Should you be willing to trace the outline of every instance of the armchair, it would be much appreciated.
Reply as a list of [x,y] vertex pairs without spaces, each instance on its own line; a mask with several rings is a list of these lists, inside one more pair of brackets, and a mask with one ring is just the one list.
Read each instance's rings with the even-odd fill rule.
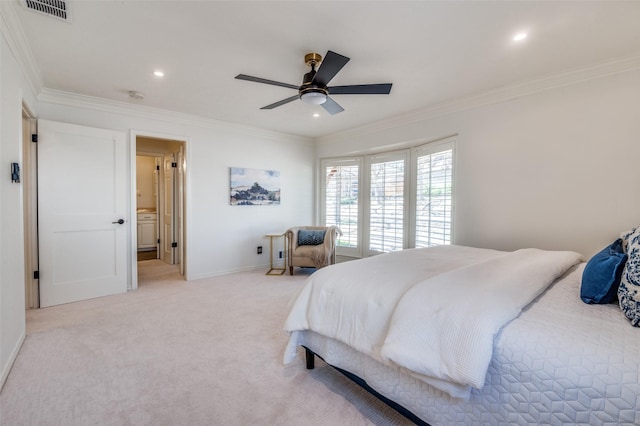
[[336,235],[342,235],[341,230],[334,226],[299,226],[290,228],[286,231],[286,235],[288,242],[288,254],[290,275],[293,275],[293,266],[321,268],[331,264],[335,264],[335,257]]

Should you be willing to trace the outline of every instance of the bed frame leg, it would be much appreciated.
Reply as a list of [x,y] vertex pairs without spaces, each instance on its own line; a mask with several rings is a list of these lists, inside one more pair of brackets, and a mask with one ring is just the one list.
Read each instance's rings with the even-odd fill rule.
[[308,369],[314,369],[315,364],[314,366],[315,357],[313,352],[307,348],[305,347],[306,367]]

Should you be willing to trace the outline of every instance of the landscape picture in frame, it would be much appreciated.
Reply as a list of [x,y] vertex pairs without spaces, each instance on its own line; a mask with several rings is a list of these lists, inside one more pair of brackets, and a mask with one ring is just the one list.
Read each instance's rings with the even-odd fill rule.
[[280,171],[230,167],[230,205],[280,205]]

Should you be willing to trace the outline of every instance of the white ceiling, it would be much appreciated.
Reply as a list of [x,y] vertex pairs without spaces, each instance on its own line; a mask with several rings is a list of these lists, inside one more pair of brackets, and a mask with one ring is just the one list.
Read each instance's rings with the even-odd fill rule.
[[[618,58],[640,54],[640,1],[532,1],[494,2],[462,1],[284,1],[71,1],[72,20],[71,24],[17,7],[18,16],[37,63],[46,88],[154,107],[309,137],[323,136],[468,96],[567,71],[587,67]],[[240,73],[298,85],[307,69],[302,57],[309,52],[324,54],[328,49],[352,58],[330,84],[339,85],[393,82],[391,95],[335,95],[335,99],[346,111],[331,117],[319,106],[310,106],[297,101],[270,111],[259,108],[296,94],[289,89],[233,79]],[[525,30],[529,37],[519,44],[512,41],[513,34]],[[128,97],[129,90],[144,92],[145,98],[139,102]],[[153,77],[156,69],[165,71],[165,78]]]

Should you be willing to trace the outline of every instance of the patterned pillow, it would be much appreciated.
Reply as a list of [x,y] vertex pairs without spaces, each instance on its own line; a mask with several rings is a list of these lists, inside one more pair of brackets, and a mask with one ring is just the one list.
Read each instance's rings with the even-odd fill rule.
[[631,321],[631,326],[640,327],[640,227],[633,230],[630,234],[624,235],[626,239],[622,246],[626,246],[626,251],[628,258],[623,271],[620,285],[618,292],[619,305],[626,317]]
[[622,244],[622,250],[626,252],[627,248],[627,245],[629,238],[638,228],[631,228],[633,229],[620,233],[619,238],[621,240]]
[[323,244],[326,231],[324,230],[298,230],[298,246],[305,245],[316,245]]

